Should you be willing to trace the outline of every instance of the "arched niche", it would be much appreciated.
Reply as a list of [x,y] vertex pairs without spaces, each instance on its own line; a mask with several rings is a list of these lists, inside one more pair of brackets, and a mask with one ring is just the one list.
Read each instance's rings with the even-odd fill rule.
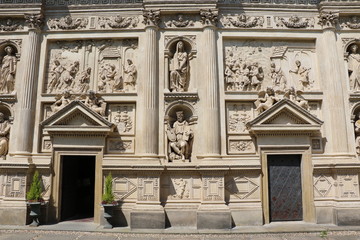
[[190,125],[197,124],[197,120],[198,118],[196,114],[195,115],[195,110],[191,104],[187,102],[180,100],[170,104],[165,113],[165,124],[170,124],[172,125],[176,120],[176,112],[181,111],[185,112],[184,113],[184,118],[188,121]]
[[0,112],[4,114],[5,118],[5,120],[9,120],[11,123],[13,120],[13,111],[12,107],[8,103],[2,102],[0,100]]
[[194,40],[196,38],[189,36],[178,36],[172,38],[168,40],[165,46],[164,56],[165,58],[165,89],[166,91],[170,91],[170,71],[172,70],[170,66],[172,63],[173,58],[176,51],[176,47],[179,42],[183,42],[184,46],[184,51],[187,53],[189,70],[188,82],[185,88],[185,92],[187,92],[192,80],[191,77],[191,69],[193,69],[192,63],[192,59],[196,58],[196,54],[197,52],[196,48],[196,44]]
[[20,59],[20,53],[21,47],[16,42],[9,40],[1,42],[0,43],[0,59],[2,59],[2,57],[6,55],[5,48],[8,46],[12,47],[14,55],[16,56],[18,62]]
[[360,65],[360,40],[356,39],[353,39],[345,44],[344,49],[344,56],[346,64],[345,63],[346,72],[347,70],[348,80],[347,80],[349,87],[349,89],[354,92],[360,92],[360,73],[358,69],[359,69]]

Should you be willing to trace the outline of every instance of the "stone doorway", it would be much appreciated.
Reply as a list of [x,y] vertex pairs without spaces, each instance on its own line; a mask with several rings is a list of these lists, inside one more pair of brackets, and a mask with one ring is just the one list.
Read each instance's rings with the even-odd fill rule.
[[291,154],[287,155],[267,155],[268,163],[268,176],[269,208],[270,222],[279,221],[299,221],[303,220],[302,186],[301,175],[301,161],[302,155],[298,154]]
[[61,158],[62,169],[61,186],[61,214],[60,221],[94,218],[94,207],[95,185],[95,156],[86,156],[66,155]]

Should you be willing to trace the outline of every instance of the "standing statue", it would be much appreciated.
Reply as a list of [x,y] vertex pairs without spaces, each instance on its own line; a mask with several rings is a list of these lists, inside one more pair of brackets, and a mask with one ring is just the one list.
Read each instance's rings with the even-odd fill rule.
[[290,73],[292,73],[296,74],[299,82],[302,89],[300,90],[304,90],[304,89],[309,87],[310,83],[309,76],[309,72],[311,68],[306,68],[303,66],[301,66],[301,62],[298,60],[295,61],[296,67],[296,69],[294,70],[289,70]]
[[360,55],[358,51],[358,45],[356,44],[352,44],[350,47],[350,52],[348,58],[348,69],[350,82],[352,90],[356,91],[360,91]]
[[77,93],[85,93],[89,90],[90,86],[89,87],[91,72],[91,67],[88,67],[87,69],[82,72],[75,86],[75,80],[72,88]]
[[274,90],[284,90],[286,87],[286,79],[284,74],[281,68],[282,67],[277,67],[275,63],[271,63],[270,68],[270,77],[272,80],[272,82]]
[[53,66],[50,72],[51,74],[51,79],[49,82],[47,86],[47,93],[51,93],[56,89],[60,82],[60,78],[62,73],[65,69],[60,63],[59,60],[55,59],[53,63]]
[[176,46],[176,50],[174,56],[172,60],[172,66],[170,69],[170,90],[173,92],[185,92],[189,81],[189,61],[187,53],[184,48],[184,44],[183,41],[179,41]]
[[5,119],[5,114],[1,112],[0,113],[0,157],[3,158],[7,155],[8,151],[8,136],[10,129],[10,125],[9,121]]
[[360,111],[357,116],[358,119],[355,121],[354,126],[356,141],[356,151],[357,155],[360,155]]
[[2,62],[0,73],[0,92],[9,94],[14,92],[15,78],[16,70],[16,66],[17,62],[16,58],[13,54],[13,48],[10,46],[6,46],[4,50],[7,54],[3,57]]
[[259,114],[265,111],[275,104],[275,103],[279,101],[279,99],[275,96],[275,92],[271,87],[267,87],[266,91],[260,91],[258,94],[259,97],[258,98],[255,102],[256,108],[257,106],[256,110]]
[[105,116],[106,104],[106,103],[103,98],[102,98],[95,93],[94,91],[90,90],[88,93],[88,95],[85,100],[85,105],[94,111],[103,116]]
[[137,77],[137,71],[136,67],[130,59],[127,59],[128,66],[124,67],[125,78],[124,76],[124,90],[127,91],[135,90],[136,83]]
[[174,123],[172,129],[169,123],[168,128],[167,135],[169,142],[169,147],[168,151],[169,153],[169,160],[173,161],[174,160],[182,160],[189,159],[191,154],[191,149],[193,136],[193,132],[188,122],[184,119],[184,115],[183,111],[177,111],[176,114],[177,119]]

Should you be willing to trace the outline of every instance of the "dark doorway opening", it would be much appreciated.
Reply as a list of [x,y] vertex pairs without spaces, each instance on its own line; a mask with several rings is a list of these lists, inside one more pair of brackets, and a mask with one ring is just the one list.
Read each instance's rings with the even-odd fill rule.
[[94,217],[94,199],[95,177],[95,156],[62,156],[62,163],[61,202],[61,221],[81,219]]
[[278,221],[298,221],[303,220],[302,200],[301,167],[301,155],[297,155],[268,155],[268,166],[269,200],[270,220],[271,222]]

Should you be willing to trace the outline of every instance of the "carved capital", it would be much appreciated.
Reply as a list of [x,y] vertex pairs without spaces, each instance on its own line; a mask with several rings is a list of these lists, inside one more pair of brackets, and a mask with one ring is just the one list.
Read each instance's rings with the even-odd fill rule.
[[329,12],[320,12],[319,16],[318,14],[319,22],[318,22],[324,29],[327,28],[335,28],[335,27],[339,20],[339,13],[331,12],[331,11]]
[[160,11],[158,10],[144,10],[143,13],[143,23],[147,26],[158,26],[160,22]]
[[216,9],[210,9],[204,10],[206,9],[201,9],[200,11],[200,15],[201,19],[200,22],[204,25],[209,25],[216,26],[216,25],[218,21],[218,10]]
[[39,13],[41,14],[26,14],[24,15],[26,24],[27,24],[29,28],[41,29],[42,26],[44,22],[44,18],[43,14]]

